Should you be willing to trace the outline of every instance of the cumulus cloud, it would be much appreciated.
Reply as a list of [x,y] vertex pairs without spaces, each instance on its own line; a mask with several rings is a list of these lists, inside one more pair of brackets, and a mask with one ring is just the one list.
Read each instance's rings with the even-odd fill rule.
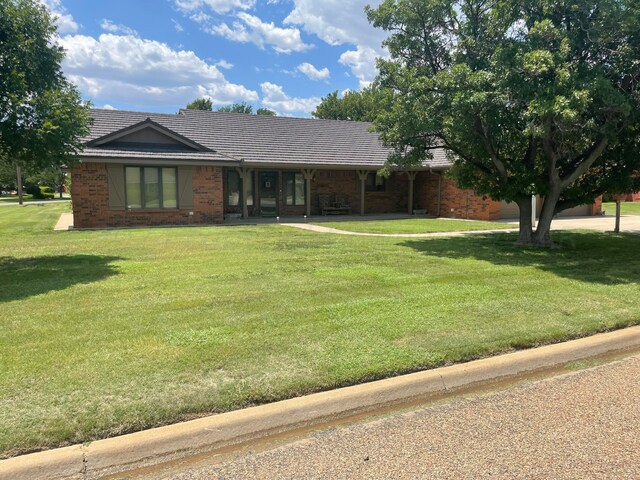
[[383,57],[388,55],[381,45],[386,36],[385,32],[372,26],[368,21],[363,8],[368,4],[374,7],[380,4],[382,0],[294,0],[294,8],[284,20],[285,24],[300,26],[305,32],[315,35],[325,42],[333,46],[352,45],[357,49],[345,51],[340,58],[340,63],[350,68],[353,75],[359,79],[361,87],[369,84],[377,73],[375,62],[376,57]]
[[225,69],[231,69],[235,66],[233,64],[223,59],[221,60],[219,60],[215,65]]
[[217,68],[201,59],[192,51],[174,50],[164,43],[127,36],[101,34],[98,39],[81,35],[64,36],[59,43],[68,51],[62,67],[68,78],[76,83],[84,94],[94,98],[107,98],[112,102],[120,102],[138,105],[166,105],[185,104],[196,98],[209,95],[215,103],[230,103],[243,100],[253,102],[259,98],[257,93],[243,86],[229,82]]
[[297,70],[305,75],[312,80],[322,80],[330,78],[330,73],[329,69],[325,67],[320,70],[313,65],[307,62],[305,62],[297,66]]
[[74,33],[78,31],[79,27],[70,14],[66,13],[66,9],[61,4],[61,0],[40,0],[42,4],[46,7],[55,19],[55,23],[58,29],[58,33],[64,34],[65,33]]
[[223,14],[236,9],[247,10],[253,8],[256,2],[255,0],[176,0],[175,3],[176,7],[185,12],[189,13],[208,8],[219,14]]
[[125,35],[138,36],[138,32],[131,28],[120,24],[116,24],[111,21],[107,19],[103,19],[100,24],[100,27],[105,31],[112,33],[121,34]]
[[380,4],[382,0],[325,0],[321,1],[313,0],[294,0],[294,7],[283,23],[302,26],[304,31],[317,36],[328,44],[336,46],[349,43],[356,45],[366,45],[373,48],[379,48],[386,35],[382,30],[374,28],[368,21],[364,9],[366,5],[376,6]]
[[109,104],[104,104],[106,105],[103,105],[102,109],[107,110],[117,110],[116,108]]
[[284,114],[301,113],[310,114],[317,106],[321,102],[321,98],[316,97],[304,98],[292,98],[286,94],[281,86],[269,82],[265,82],[260,85],[263,95],[261,103],[266,107],[280,114]]
[[377,51],[371,48],[358,46],[356,50],[345,51],[339,58],[340,63],[350,68],[354,76],[359,79],[360,89],[370,85],[374,77],[377,75],[376,60],[380,55]]
[[238,20],[234,21],[231,26],[223,23],[206,28],[208,32],[237,42],[246,43],[251,42],[263,49],[268,45],[272,47],[276,52],[283,53],[299,52],[306,51],[314,46],[304,43],[301,38],[300,31],[296,28],[282,28],[278,27],[272,22],[263,22],[259,17],[243,12],[239,12],[236,16]]

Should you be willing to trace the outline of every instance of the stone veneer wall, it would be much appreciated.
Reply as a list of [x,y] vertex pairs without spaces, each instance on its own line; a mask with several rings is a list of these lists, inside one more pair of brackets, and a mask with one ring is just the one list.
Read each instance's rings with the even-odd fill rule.
[[109,207],[107,171],[105,163],[84,162],[72,169],[72,191],[74,222],[74,228],[95,228],[172,225],[209,224],[223,223],[223,202],[222,167],[192,166],[193,208],[187,209],[127,210],[113,210]]

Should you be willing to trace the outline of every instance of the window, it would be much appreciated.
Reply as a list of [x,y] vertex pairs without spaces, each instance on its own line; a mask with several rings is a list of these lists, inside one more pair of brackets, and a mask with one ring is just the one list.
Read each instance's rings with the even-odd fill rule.
[[305,181],[302,173],[284,172],[283,176],[285,205],[290,206],[305,206]]
[[177,208],[177,172],[175,167],[126,167],[125,172],[126,193],[127,205],[127,209],[148,209]]
[[367,176],[365,183],[365,191],[370,192],[382,192],[386,190],[386,179],[380,175],[375,172],[370,172]]
[[[228,206],[241,206],[242,190],[242,181],[239,173],[235,170],[227,170],[226,182],[227,200]],[[247,188],[247,206],[253,206],[253,182],[249,181]]]

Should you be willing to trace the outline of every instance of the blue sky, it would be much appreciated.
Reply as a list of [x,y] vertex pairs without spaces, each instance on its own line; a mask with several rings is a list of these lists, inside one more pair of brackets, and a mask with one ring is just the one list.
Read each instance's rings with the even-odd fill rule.
[[41,0],[57,18],[59,42],[68,52],[62,67],[67,77],[77,84],[84,98],[91,101],[95,107],[174,113],[195,98],[209,96],[217,106],[243,101],[257,108],[265,107],[287,116],[309,116],[322,97],[335,90],[357,89],[368,84],[376,74],[375,58],[386,54],[380,45],[386,34],[368,24],[364,10],[365,4],[378,5],[379,0]]

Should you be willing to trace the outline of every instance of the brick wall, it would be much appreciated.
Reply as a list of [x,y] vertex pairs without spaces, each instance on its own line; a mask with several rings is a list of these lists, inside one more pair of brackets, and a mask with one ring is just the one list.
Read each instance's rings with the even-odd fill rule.
[[[477,195],[473,191],[459,189],[445,176],[438,173],[426,172],[420,172],[416,178],[415,189],[415,208],[426,209],[428,214],[448,218],[472,219],[481,220],[496,220],[500,218],[500,203],[487,198]],[[440,205],[437,197],[440,188]]]
[[79,228],[125,227],[138,226],[208,224],[222,223],[223,219],[223,204],[222,171],[221,167],[194,166],[192,170],[193,202],[193,209],[126,210],[111,210],[109,206],[106,164],[87,162],[74,167],[72,171],[72,180],[74,227]]
[[[338,195],[347,199],[352,209],[352,214],[358,214],[360,210],[360,180],[355,170],[317,170],[311,185],[311,215],[320,215],[319,194]],[[393,173],[386,181],[386,187],[384,192],[365,192],[365,213],[403,213],[407,212],[408,192],[408,179],[406,175]],[[305,205],[291,206],[285,205],[283,182],[283,171],[278,171],[279,196],[278,200],[279,206],[278,211],[280,216],[303,216],[306,212]],[[255,212],[259,211],[260,198],[258,177],[261,170],[257,170],[253,172]],[[241,207],[230,207],[225,199],[225,213],[241,213]],[[249,215],[253,214],[254,209],[249,208]],[[289,170],[296,172],[300,170]]]
[[619,201],[628,202],[639,202],[640,200],[640,192],[636,193],[613,196],[614,201],[621,200]]

